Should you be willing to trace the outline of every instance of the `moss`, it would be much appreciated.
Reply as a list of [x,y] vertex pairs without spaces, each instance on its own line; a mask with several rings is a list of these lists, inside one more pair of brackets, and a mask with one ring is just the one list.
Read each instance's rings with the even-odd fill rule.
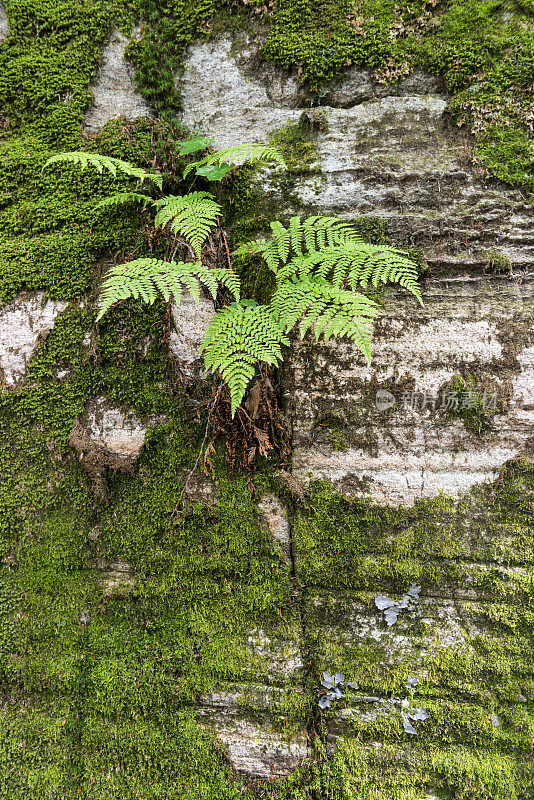
[[499,395],[498,387],[491,385],[491,381],[478,381],[473,374],[453,376],[441,390],[441,397],[445,395],[452,400],[449,413],[452,418],[462,420],[466,428],[480,434],[492,428],[494,417],[498,414],[503,412],[503,399]]
[[[289,173],[304,173],[309,174],[317,156],[316,152],[317,148],[314,139],[314,120],[310,120],[310,112],[301,114],[301,118],[297,124],[290,124],[270,135],[270,142],[280,150],[285,160]],[[320,120],[316,124],[321,125]]]

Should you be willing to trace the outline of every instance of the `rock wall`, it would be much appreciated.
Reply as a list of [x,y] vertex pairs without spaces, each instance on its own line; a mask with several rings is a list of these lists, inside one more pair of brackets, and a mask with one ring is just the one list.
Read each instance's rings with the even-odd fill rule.
[[[266,468],[252,482],[228,466],[226,451],[211,452],[201,475],[206,387],[198,345],[215,308],[205,297],[197,307],[189,296],[169,310],[121,308],[97,330],[92,327],[92,274],[73,300],[60,273],[40,292],[16,294],[0,310],[2,553],[2,658],[3,735],[25,767],[13,779],[13,756],[7,745],[0,772],[6,796],[155,797],[257,798],[273,792],[295,800],[305,796],[398,800],[531,798],[534,791],[532,760],[534,684],[532,668],[534,381],[532,207],[521,193],[485,175],[472,159],[472,140],[452,125],[444,80],[415,69],[388,86],[365,67],[349,67],[312,94],[295,71],[285,71],[261,59],[265,36],[252,34],[222,34],[189,46],[174,82],[182,97],[181,125],[214,137],[216,148],[295,133],[306,143],[306,159],[291,166],[287,181],[276,171],[257,176],[256,192],[271,214],[332,213],[422,252],[426,263],[422,307],[399,291],[385,294],[385,312],[377,322],[371,366],[348,343],[293,342],[280,379],[292,440],[292,471]],[[83,134],[106,148],[121,124],[154,113],[136,88],[124,54],[128,38],[114,31],[103,46],[83,123]],[[11,237],[27,217],[40,233],[41,200],[37,195],[0,219]],[[324,670],[358,686],[322,710],[318,703]],[[399,603],[415,583],[421,596],[390,625],[374,599],[385,594]],[[401,722],[411,697],[407,678],[418,678],[412,702],[429,714],[410,735]],[[129,158],[140,145],[131,126],[116,153]],[[36,255],[26,241],[17,241],[21,273]],[[81,182],[69,202],[76,207],[90,190]],[[20,183],[29,157],[25,149],[16,164]],[[141,137],[157,141],[158,130],[140,127]],[[8,30],[0,4],[0,36]]]

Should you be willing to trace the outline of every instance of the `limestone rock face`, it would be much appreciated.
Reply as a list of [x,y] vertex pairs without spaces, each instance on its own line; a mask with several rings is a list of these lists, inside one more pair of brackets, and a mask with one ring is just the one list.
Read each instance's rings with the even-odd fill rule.
[[284,777],[288,775],[309,756],[305,734],[289,741],[278,731],[270,729],[267,720],[263,720],[263,725],[255,723],[235,714],[221,712],[214,709],[204,713],[209,722],[216,725],[217,738],[223,745],[231,764],[235,769],[252,777],[267,780]]
[[211,299],[201,295],[197,304],[191,294],[185,292],[178,307],[174,302],[171,308],[173,327],[171,331],[170,346],[171,351],[176,358],[184,374],[191,376],[199,376],[203,368],[203,363],[200,348],[201,343],[211,319],[215,313],[214,305]]
[[[316,135],[318,174],[296,176],[294,193],[307,211],[352,217],[378,217],[387,222],[390,234],[397,239],[421,247],[434,272],[481,271],[493,263],[508,263],[522,273],[533,261],[534,241],[531,232],[534,212],[518,193],[492,181],[483,182],[471,162],[470,141],[446,120],[447,99],[438,80],[417,71],[392,87],[376,84],[368,71],[350,69],[318,95],[322,105],[313,109],[324,121]],[[267,141],[269,134],[300,119],[302,110],[318,104],[298,84],[291,74],[260,62],[261,40],[248,37],[233,40],[227,37],[208,43],[189,47],[179,82],[182,94],[182,124],[213,137],[215,147],[233,146],[242,142]],[[281,212],[285,205],[280,197]]]
[[[432,283],[424,294],[425,306],[421,308],[398,295],[387,300],[387,314],[376,326],[372,364],[368,368],[356,348],[341,342],[311,348],[308,343],[295,343],[287,372],[287,398],[292,410],[294,443],[293,472],[298,479],[329,478],[352,497],[368,493],[377,504],[411,505],[416,498],[433,497],[442,491],[454,498],[482,480],[496,478],[504,462],[522,453],[534,430],[533,373],[534,304],[531,283],[491,280],[467,281],[443,279]],[[454,413],[465,406],[464,414],[476,400],[466,387],[451,391],[448,383],[457,375],[475,375],[479,402],[485,400],[493,422],[484,432],[472,428]],[[378,392],[388,392],[388,406],[382,409]]]
[[248,39],[240,40],[239,55],[234,55],[233,41],[228,37],[204,44],[191,46],[186,57],[182,74],[178,78],[181,94],[183,111],[181,115],[181,123],[192,131],[199,130],[213,138],[215,148],[234,146],[244,142],[266,141],[269,133],[299,119],[303,100],[303,95],[295,80],[282,71],[271,68],[251,72],[251,65],[258,62],[258,43]]
[[92,89],[93,93],[93,106],[85,116],[84,125],[86,131],[93,134],[99,132],[107,122],[114,118],[121,117],[131,120],[144,116],[151,116],[151,110],[146,102],[136,89],[133,80],[133,71],[125,58],[125,51],[128,41],[125,36],[118,31],[114,31],[102,52],[102,62]]
[[39,292],[31,295],[20,295],[0,310],[0,376],[3,386],[10,388],[16,388],[24,383],[29,362],[37,349],[39,338],[45,336],[52,330],[57,315],[66,309],[67,303],[60,301],[44,300],[44,292]]
[[127,472],[133,469],[143,447],[148,428],[158,420],[142,421],[131,411],[122,408],[102,396],[90,401],[74,422],[69,441],[71,445],[78,454],[91,478],[95,494],[103,499],[107,497],[105,474],[105,468]]

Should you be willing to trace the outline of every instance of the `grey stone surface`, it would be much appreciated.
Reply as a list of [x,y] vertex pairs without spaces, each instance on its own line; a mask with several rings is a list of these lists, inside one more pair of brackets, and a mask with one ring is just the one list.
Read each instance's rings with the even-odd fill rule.
[[131,120],[144,116],[150,116],[152,112],[145,100],[136,89],[133,79],[133,71],[125,58],[125,50],[129,40],[118,31],[113,31],[108,42],[103,49],[101,60],[101,65],[92,88],[93,98],[93,105],[85,116],[84,125],[86,132],[93,134],[99,132],[107,122],[114,118],[121,117]]
[[6,37],[9,32],[8,23],[5,5],[3,2],[0,2],[0,41]]
[[125,460],[136,459],[139,455],[146,438],[147,428],[132,411],[128,411],[114,404],[104,397],[99,397],[87,404],[79,420],[87,436],[95,445],[104,449]]
[[[379,217],[387,222],[394,239],[421,247],[434,272],[462,274],[467,269],[481,272],[503,256],[520,275],[532,266],[534,249],[533,210],[518,193],[494,182],[484,183],[482,173],[473,166],[470,140],[446,120],[447,97],[440,92],[440,84],[424,73],[415,72],[393,87],[377,87],[366,70],[348,70],[330,91],[347,91],[335,100],[328,90],[321,97],[322,107],[313,109],[324,116],[326,130],[317,131],[317,165],[322,174],[297,177],[294,192],[307,211],[352,217]],[[183,110],[181,122],[212,137],[217,148],[249,141],[266,141],[271,132],[299,121],[302,110],[316,102],[300,88],[291,74],[260,63],[261,39],[227,37],[189,48],[178,84],[182,92]],[[280,211],[292,211],[280,196]],[[266,187],[271,194],[277,190],[266,179]],[[336,103],[353,107],[333,107]]]
[[201,294],[198,304],[190,293],[183,293],[179,307],[174,302],[171,307],[172,321],[170,344],[170,350],[176,358],[183,372],[189,376],[200,376],[203,371],[203,363],[201,355],[200,346],[210,321],[215,313],[214,305],[212,299]]
[[212,137],[216,148],[234,146],[244,142],[267,141],[269,134],[291,122],[296,122],[300,116],[301,111],[291,107],[299,105],[299,91],[296,81],[281,71],[269,67],[263,80],[256,74],[247,74],[247,64],[257,58],[257,43],[247,40],[240,42],[239,57],[234,51],[234,43],[229,37],[210,42],[191,46],[188,50],[182,74],[177,78],[182,100],[181,123],[192,131],[200,131]]
[[328,85],[319,91],[319,97],[321,104],[334,107],[347,108],[357,105],[368,100],[390,96],[439,94],[443,89],[441,81],[434,76],[426,74],[420,71],[416,71],[395,84],[385,85],[377,82],[369,69],[360,67],[353,67],[344,71]]
[[304,733],[290,739],[272,727],[268,718],[251,720],[239,714],[202,708],[202,715],[209,726],[214,726],[217,739],[221,742],[234,769],[251,777],[267,780],[288,776],[309,755],[307,739]]
[[[409,505],[418,497],[432,497],[442,491],[457,496],[482,480],[494,478],[505,461],[521,452],[534,422],[532,347],[532,283],[534,259],[533,210],[518,193],[493,182],[485,183],[473,167],[469,142],[446,122],[447,97],[439,93],[440,83],[422,73],[414,73],[393,87],[378,87],[367,70],[352,69],[341,75],[322,98],[333,105],[315,109],[326,122],[315,133],[319,174],[295,176],[293,193],[308,212],[383,220],[396,241],[421,247],[431,272],[423,310],[400,295],[388,302],[386,316],[377,324],[373,360],[368,370],[354,347],[337,341],[327,346],[296,345],[289,365],[285,396],[293,415],[294,473],[299,480],[325,476],[353,495],[369,489],[375,502]],[[279,71],[264,72],[258,57],[261,41],[250,38],[233,40],[226,38],[189,48],[181,81],[184,110],[182,122],[214,137],[216,147],[267,139],[269,132],[300,119],[300,108],[310,101],[289,74]],[[494,432],[477,438],[460,422],[426,410],[421,413],[396,408],[386,420],[366,398],[372,387],[394,386],[397,391],[437,392],[456,374],[470,372],[489,377],[506,401],[505,413],[496,416]],[[327,415],[338,419],[342,428],[349,426],[350,447],[334,449],[316,439],[315,429]],[[266,177],[266,189],[276,196],[278,189]],[[517,347],[514,338],[517,324],[521,330]],[[495,274],[493,279],[483,280],[485,273]],[[348,407],[357,411],[347,418]],[[279,196],[281,212],[285,201]]]
[[78,455],[91,479],[96,496],[107,501],[106,470],[131,472],[134,468],[146,439],[147,432],[150,427],[163,421],[163,418],[155,417],[140,420],[135,413],[114,403],[104,396],[100,396],[89,401],[79,416],[74,421],[68,442]]
[[[424,308],[397,295],[386,301],[386,314],[376,327],[372,361],[369,368],[356,348],[347,343],[334,342],[311,349],[309,343],[295,343],[286,374],[286,395],[293,419],[293,472],[298,479],[329,478],[354,497],[368,492],[377,504],[411,505],[415,499],[444,493],[456,497],[480,481],[496,478],[504,462],[522,453],[534,429],[534,369],[532,353],[534,306],[532,284],[482,279],[478,281],[435,281],[426,289]],[[487,403],[502,402],[501,413],[497,413],[489,430],[479,434],[440,406],[447,404],[447,383],[457,374],[475,375],[488,386]],[[395,404],[385,412],[376,407],[376,392],[383,388],[395,397]],[[332,438],[332,424],[341,431],[341,444]],[[470,402],[468,395],[459,393],[458,403]]]
[[88,567],[99,570],[100,574],[100,583],[107,597],[124,597],[134,588],[135,582],[135,576],[133,567],[127,562],[122,559],[117,559],[113,562],[107,563],[101,558],[97,558],[89,562]]
[[66,309],[68,303],[46,299],[43,291],[33,294],[21,294],[10,303],[0,309],[0,378],[3,386],[14,389],[22,385],[26,377],[28,365],[37,348],[39,339],[45,336],[52,330],[57,315]]

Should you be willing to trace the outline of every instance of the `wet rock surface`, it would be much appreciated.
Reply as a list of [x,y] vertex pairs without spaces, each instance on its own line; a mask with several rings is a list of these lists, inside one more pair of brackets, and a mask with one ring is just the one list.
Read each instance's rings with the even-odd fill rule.
[[197,303],[191,294],[185,292],[178,307],[174,302],[171,307],[172,323],[170,342],[170,349],[183,373],[190,377],[202,377],[204,370],[200,347],[210,321],[215,313],[213,301],[209,298],[201,294]]

